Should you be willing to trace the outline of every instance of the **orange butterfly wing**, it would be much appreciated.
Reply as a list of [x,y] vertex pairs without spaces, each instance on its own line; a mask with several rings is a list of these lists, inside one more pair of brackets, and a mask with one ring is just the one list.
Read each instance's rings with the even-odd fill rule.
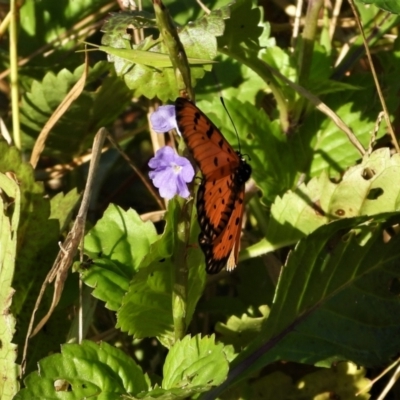
[[[199,240],[200,246],[205,254],[206,260],[206,269],[208,273],[218,273],[226,264],[228,272],[233,270],[237,264],[240,241],[244,201],[244,190],[234,191],[235,197],[231,207],[223,211],[228,217],[227,222],[222,224],[214,230],[202,230],[199,236]],[[201,216],[201,210],[205,205],[204,199],[201,196],[201,186],[200,185],[197,204],[199,216],[199,222],[201,227],[201,219],[207,220],[207,216]]]
[[201,230],[199,237],[199,242],[206,258],[206,269],[208,273],[218,273],[226,264],[229,271],[237,265],[243,211],[244,185],[251,175],[251,168],[241,156],[239,152],[235,152],[214,124],[191,102],[179,97],[175,102],[177,123],[185,141],[203,175],[203,180],[198,190],[197,199],[198,220]]

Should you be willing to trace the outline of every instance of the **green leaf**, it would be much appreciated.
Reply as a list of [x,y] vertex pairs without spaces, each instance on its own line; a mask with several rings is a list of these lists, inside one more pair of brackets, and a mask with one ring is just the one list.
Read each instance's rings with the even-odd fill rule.
[[[397,333],[400,328],[400,324],[394,316],[400,311],[400,300],[396,293],[391,291],[390,282],[399,280],[400,274],[397,267],[400,256],[400,235],[396,235],[388,241],[384,240],[385,227],[398,223],[400,217],[396,213],[379,215],[373,219],[365,217],[352,218],[336,221],[320,228],[306,238],[301,240],[296,248],[289,256],[287,265],[283,268],[269,317],[262,335],[244,352],[234,362],[242,370],[247,368],[246,374],[259,369],[277,359],[329,366],[332,362],[340,360],[351,360],[360,365],[371,366],[386,363],[397,351],[400,341]],[[253,361],[251,365],[245,360],[250,354]],[[373,353],[364,350],[374,348]],[[233,369],[232,377],[236,376]]]
[[57,44],[53,48],[56,54],[49,54],[45,57],[35,57],[30,60],[30,65],[43,64],[49,66],[54,66],[53,61],[60,62],[60,57],[65,57],[63,64],[70,61],[71,57],[76,63],[80,59],[71,51],[76,45],[76,40],[73,39],[64,41],[60,45],[60,39],[69,33],[75,34],[79,31],[76,26],[78,22],[97,13],[101,15],[99,11],[107,4],[107,0],[82,0],[71,2],[59,3],[55,3],[51,0],[45,0],[38,2],[34,0],[26,0],[22,5],[19,11],[21,24],[20,28],[18,46],[18,53],[24,57],[29,56],[47,44],[57,41]]
[[[12,301],[12,311],[18,318],[17,330],[13,341],[22,347],[24,342],[31,314],[41,286],[52,265],[58,250],[59,232],[58,222],[50,219],[50,201],[45,196],[43,185],[35,180],[33,168],[29,163],[21,161],[21,153],[14,147],[10,147],[4,142],[0,142],[0,173],[12,173],[19,185],[21,194],[21,212],[17,235],[17,248],[12,286],[15,291]],[[38,358],[55,350],[59,343],[59,335],[68,328],[67,312],[63,312],[58,318],[57,323],[53,324],[54,320],[48,322],[46,334],[40,333],[33,340],[29,349],[27,366],[28,370],[35,364]],[[52,293],[49,292],[42,302],[42,308],[38,313],[38,318],[41,317],[50,304]]]
[[76,188],[74,188],[65,195],[61,192],[56,194],[50,201],[51,210],[50,219],[54,219],[58,221],[60,228],[61,233],[66,229],[69,222],[72,216],[72,213],[76,206],[80,198]]
[[[338,177],[349,167],[355,164],[360,158],[360,154],[350,142],[347,136],[336,126],[332,120],[312,112],[300,127],[294,138],[295,145],[303,150],[304,170],[306,166],[312,176],[319,175],[322,170],[328,170],[329,175]],[[349,90],[338,93],[331,93],[323,99],[355,133],[359,141],[367,148],[371,139],[371,135],[375,128],[377,118],[380,111],[379,105],[374,102],[366,102],[362,99],[373,97],[376,90],[370,77],[351,77],[345,82],[361,89]],[[384,74],[384,84],[389,93],[386,99],[391,115],[398,105],[398,98],[394,95],[399,86],[392,83],[393,77],[400,71],[392,71],[387,70]],[[398,57],[393,57],[392,61],[386,60],[386,64],[398,63]],[[378,138],[384,134],[386,130],[382,129]],[[306,164],[307,159],[312,162],[310,167]],[[392,85],[397,86],[392,89]]]
[[113,347],[104,342],[100,345],[85,340],[81,345],[69,344],[63,346],[61,354],[56,354],[39,361],[39,371],[29,374],[24,382],[26,387],[15,396],[14,400],[65,398],[67,391],[69,399],[89,398],[94,396],[98,399],[118,399],[122,395],[128,396],[133,399],[183,399],[196,393],[204,392],[221,383],[226,377],[228,370],[228,365],[223,344],[214,344],[214,337],[201,338],[198,336],[191,338],[187,336],[182,341],[178,341],[168,354],[164,366],[164,376],[162,388],[155,387],[151,390],[148,379],[134,361],[120,350]]
[[158,261],[155,261],[146,268],[140,269],[133,279],[125,296],[124,296],[121,308],[118,313],[118,327],[132,335],[138,338],[150,337],[157,336],[162,343],[169,348],[174,341],[174,330],[172,310],[172,273],[174,266],[170,258],[163,258]]
[[149,251],[151,245],[157,238],[156,230],[151,222],[143,222],[134,210],[125,211],[114,205],[110,205],[103,216],[85,237],[85,252],[94,262],[89,268],[81,270],[83,282],[94,288],[93,295],[97,298],[105,302],[107,307],[112,310],[116,310],[120,307],[122,299],[126,292],[130,281],[137,272],[140,264]]
[[[106,306],[113,310],[118,310],[118,326],[139,338],[156,336],[168,347],[175,341],[172,308],[173,287],[176,264],[175,244],[177,214],[180,210],[175,201],[169,201],[166,230],[159,239],[153,225],[149,222],[144,223],[133,210],[126,212],[115,206],[111,205],[102,218],[85,238],[85,252],[92,260],[80,269],[84,282],[94,288],[93,295],[106,302]],[[186,325],[188,326],[198,300],[202,293],[205,283],[204,258],[199,248],[189,248],[186,254],[186,261],[189,268],[189,278],[187,283],[186,316]],[[191,238],[198,234],[196,224],[192,224]]]
[[[168,212],[166,216],[166,228],[160,239],[151,245],[147,255],[144,259],[137,274],[133,277],[121,308],[118,313],[118,325],[123,330],[139,338],[156,336],[166,347],[170,347],[175,341],[175,334],[173,314],[173,300],[176,269],[179,267],[176,260],[181,257],[176,252],[179,244],[177,240],[176,225],[182,211],[179,200],[175,199],[168,203]],[[186,264],[189,269],[189,275],[186,290],[187,295],[184,306],[186,310],[186,326],[189,326],[196,304],[204,289],[205,281],[204,257],[199,248],[189,247],[186,251]],[[190,239],[197,242],[198,229],[197,224],[191,223]]]
[[[265,69],[261,62],[266,62],[266,63],[280,72],[288,79],[295,83],[298,78],[298,73],[296,69],[293,65],[291,55],[287,49],[283,49],[277,46],[270,46],[256,53],[255,52],[249,53],[249,66],[260,74],[263,73],[265,89],[275,95],[268,86],[265,81],[267,77]],[[271,76],[270,79],[276,80],[276,88],[285,102],[285,108],[287,108],[286,112],[293,112],[296,107],[296,103],[299,99],[300,95],[285,83],[280,81],[278,77]],[[260,73],[259,69],[261,68],[260,61],[263,69]],[[287,131],[283,125],[281,129]]]
[[255,103],[257,94],[265,87],[265,82],[251,69],[244,65],[239,63],[231,58],[222,54],[218,59],[218,63],[213,66],[213,76],[207,74],[202,81],[202,90],[199,96],[199,90],[197,98],[203,100],[214,101],[215,95],[212,90],[215,85],[215,80],[216,78],[223,88],[223,96],[225,100],[230,99],[239,98],[243,102]]
[[319,227],[334,219],[366,215],[374,215],[386,212],[398,211],[400,207],[400,186],[395,183],[400,175],[400,157],[396,154],[391,156],[388,148],[382,148],[364,157],[362,162],[346,171],[340,182],[336,184],[331,182],[326,173],[322,173],[320,177],[312,179],[307,185],[302,184],[293,192],[289,191],[281,198],[277,198],[271,208],[271,216],[268,227],[266,238],[250,248],[246,249],[247,254],[264,253],[293,244]]
[[135,10],[131,11],[127,11],[115,13],[106,19],[102,27],[102,30],[105,34],[102,41],[104,44],[108,44],[112,42],[119,41],[119,44],[125,44],[126,40],[130,40],[132,35],[127,32],[127,27],[129,26],[134,29],[156,28],[157,26],[154,14],[148,12],[143,10]]
[[[346,91],[356,92],[362,90],[362,87],[358,87],[349,83],[331,79],[332,70],[331,66],[335,63],[332,57],[324,47],[318,43],[314,43],[312,58],[311,68],[307,79],[306,88],[315,95],[319,96],[330,93]],[[289,61],[291,60],[289,56]]]
[[[156,97],[165,102],[169,99],[175,100],[178,92],[174,69],[169,68],[159,69],[140,64],[129,62],[113,55],[111,59],[115,64],[117,74],[123,76],[127,86],[134,91],[136,96],[143,95],[150,99]],[[224,20],[227,16],[227,8],[216,10],[179,30],[179,36],[189,59],[213,60],[217,53],[216,36],[222,35],[224,27]],[[127,49],[127,42],[126,35],[121,30],[121,26],[128,21],[122,12],[111,17],[109,22],[105,27],[106,31],[101,44],[118,49]],[[149,35],[141,43],[131,48],[135,50],[165,54],[163,44],[158,40],[153,40]],[[204,76],[205,70],[210,70],[209,66],[200,66],[191,68],[192,85],[195,85],[196,81]],[[114,18],[122,21],[110,22]]]
[[345,173],[342,180],[336,187],[327,210],[327,214],[334,217],[350,217],[360,215],[374,215],[380,213],[395,211],[399,210],[400,204],[400,190],[395,183],[399,177],[400,167],[400,158],[397,153],[391,157],[389,148],[382,148],[372,153],[371,156],[364,157],[362,163],[351,168]]
[[15,270],[15,263],[17,247],[17,231],[19,223],[21,207],[21,200],[20,189],[18,184],[11,175],[0,173],[0,207],[2,211],[0,215],[0,306],[0,335],[1,339],[0,354],[0,368],[2,371],[3,378],[0,382],[0,397],[5,400],[12,399],[19,387],[18,380],[18,366],[15,364],[17,352],[17,346],[12,343],[13,336],[15,332],[15,317],[10,313],[10,309],[13,293],[13,289],[11,284]]
[[204,390],[213,386],[217,386],[225,380],[228,370],[228,363],[224,351],[224,346],[221,344],[215,344],[215,340],[214,336],[201,338],[199,334],[193,337],[186,336],[183,340],[179,341],[171,348],[165,361],[163,371],[164,375],[163,384],[163,389],[179,388],[183,388],[188,385],[192,386],[203,386]]
[[[259,21],[263,21],[263,12],[261,7],[254,7],[255,2],[246,0],[238,0],[231,5],[231,14],[229,19],[227,20],[224,34],[218,41],[218,46],[221,48],[227,47],[231,53],[243,53],[243,46],[250,49],[257,50],[260,48],[259,38],[264,34],[264,29],[269,30],[269,27],[261,25]],[[263,39],[265,42],[265,37]]]
[[[160,53],[152,51],[146,51],[134,49],[124,49],[114,48],[110,46],[104,46],[92,44],[89,45],[95,46],[101,51],[105,52],[110,55],[120,58],[133,64],[139,64],[151,67],[158,68],[163,68],[172,67],[171,61],[168,54]],[[196,65],[197,64],[210,64],[214,63],[214,61],[206,59],[189,58],[188,60],[190,64]]]
[[[350,142],[345,133],[338,129],[332,120],[323,116],[323,121],[315,133],[315,129],[310,129],[310,132],[316,134],[316,139],[312,145],[314,153],[310,169],[311,176],[319,175],[324,170],[328,170],[330,176],[339,176],[348,167],[354,164],[360,158],[360,154]],[[370,134],[374,127],[372,121],[363,121],[363,116],[360,111],[354,111],[351,103],[344,101],[343,96],[345,95],[341,94],[342,99],[340,108],[335,111],[353,131],[357,131],[357,137],[366,149],[370,138]],[[309,127],[307,123],[298,131],[301,136]],[[363,90],[357,96],[362,97],[367,95]]]
[[357,3],[372,4],[379,8],[394,14],[400,14],[400,5],[398,2],[391,0],[356,0]]
[[[106,77],[101,86],[84,90],[53,128],[46,142],[45,154],[51,154],[52,158],[56,156],[65,161],[70,161],[72,157],[77,156],[91,146],[95,134],[100,127],[106,126],[115,120],[125,106],[130,102],[131,94],[121,80],[115,76]],[[32,148],[34,141],[52,114],[82,74],[84,65],[80,65],[73,73],[65,69],[61,70],[56,76],[53,72],[48,72],[41,82],[33,81],[31,88],[23,97],[21,109],[21,122],[24,135],[24,148]],[[88,87],[107,71],[107,63],[101,62],[94,67],[90,69],[86,85]],[[112,97],[118,98],[117,102],[109,101]]]
[[222,323],[217,323],[215,330],[222,335],[221,341],[225,344],[232,344],[238,352],[243,348],[251,341],[257,337],[261,332],[263,324],[267,321],[269,313],[269,308],[266,306],[261,306],[260,311],[263,316],[254,318],[244,314],[239,318],[234,315],[229,318],[226,324]]
[[143,373],[140,367],[129,357],[120,350],[113,347],[104,342],[98,345],[90,341],[84,341],[81,345],[73,344],[63,345],[61,354],[56,354],[39,361],[39,371],[29,374],[25,380],[26,388],[20,391],[14,399],[16,400],[49,399],[65,398],[68,391],[68,399],[78,399],[94,397],[98,399],[118,399],[120,395],[137,394],[148,390],[149,386],[148,378]]

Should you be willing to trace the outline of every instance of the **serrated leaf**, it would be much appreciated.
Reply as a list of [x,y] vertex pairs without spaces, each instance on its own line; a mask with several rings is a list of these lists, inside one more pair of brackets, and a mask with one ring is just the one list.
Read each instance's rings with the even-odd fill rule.
[[15,176],[0,173],[0,209],[3,210],[0,214],[0,324],[0,336],[1,340],[0,353],[0,367],[3,378],[0,382],[0,398],[7,400],[12,399],[19,387],[17,376],[19,368],[16,364],[17,346],[12,342],[15,331],[15,319],[10,310],[10,308],[14,291],[11,284],[15,270],[15,263],[17,247],[17,231],[19,223],[21,207],[21,202],[20,189],[18,183],[14,180]]
[[330,181],[326,173],[322,173],[320,177],[312,179],[307,185],[303,184],[293,192],[289,191],[281,198],[277,198],[271,208],[271,214],[266,239],[246,250],[250,254],[255,251],[259,253],[266,252],[293,244],[319,227],[334,219],[366,215],[375,215],[380,213],[396,211],[400,209],[400,157],[396,154],[391,157],[389,149],[382,148],[364,157],[362,162],[346,171],[340,182],[336,184]]
[[327,211],[328,215],[340,217],[350,217],[360,215],[372,215],[385,212],[397,211],[399,209],[400,197],[400,192],[396,182],[400,182],[399,174],[400,170],[400,157],[397,153],[391,156],[388,148],[383,148],[375,151],[369,156],[364,157],[362,163],[351,168],[345,173],[342,180],[337,186],[333,194]]
[[[139,338],[156,336],[168,349],[175,341],[174,312],[173,307],[175,278],[176,270],[181,266],[177,263],[186,262],[189,273],[186,289],[187,295],[184,300],[186,326],[189,325],[197,302],[203,291],[205,283],[204,257],[199,248],[187,248],[184,255],[185,260],[181,259],[181,255],[176,253],[180,242],[177,239],[177,221],[181,220],[181,213],[185,212],[179,200],[175,199],[169,202],[166,218],[166,228],[159,240],[152,244],[147,255],[143,260],[140,269],[131,282],[127,293],[123,300],[122,306],[118,313],[118,325],[122,330],[134,335]],[[190,238],[197,241],[194,236],[198,236],[197,225],[192,222]],[[196,213],[192,213],[192,221]]]
[[[163,69],[161,70],[143,65],[130,63],[117,57],[113,57],[117,74],[122,75],[128,87],[134,90],[136,96],[143,95],[149,98],[157,97],[164,102],[170,99],[175,99],[178,89],[175,77],[175,72],[170,68]],[[224,26],[224,19],[227,15],[225,9],[211,11],[210,15],[206,15],[193,23],[189,24],[179,31],[179,36],[189,59],[213,60],[217,53],[217,46],[215,37],[222,34]],[[131,47],[139,51],[143,50],[162,54],[165,53],[162,43],[154,40],[150,37],[146,37],[139,45]],[[102,44],[116,48],[126,49],[126,40],[121,38],[115,31],[111,30],[105,33],[102,40]],[[206,66],[200,67],[191,67],[192,84],[195,85],[196,81],[204,76],[204,71],[211,69]],[[119,14],[112,17],[109,21],[110,25],[106,26],[112,26],[111,19],[116,18],[118,19],[123,18]],[[118,25],[118,32],[121,32],[119,23],[114,25]]]
[[106,302],[106,306],[115,311],[120,307],[122,298],[125,294],[130,281],[137,271],[141,262],[149,251],[151,245],[157,238],[156,230],[151,222],[143,222],[134,210],[125,211],[114,205],[110,205],[103,216],[85,237],[85,253],[95,261],[88,269],[82,269],[82,278],[86,284],[94,288],[93,295]]
[[244,252],[250,255],[264,254],[295,243],[329,221],[328,217],[324,212],[327,208],[332,195],[335,189],[335,185],[329,179],[326,173],[322,173],[320,177],[312,179],[307,185],[303,184],[298,187],[294,192],[289,191],[281,197],[277,197],[271,208],[271,217],[269,221],[266,237],[256,244],[248,247]]
[[120,44],[124,44],[124,40],[131,40],[131,35],[127,31],[127,27],[137,29],[156,28],[156,23],[154,14],[141,10],[134,10],[132,11],[127,11],[115,13],[115,12],[110,13],[111,17],[107,19],[102,27],[102,31],[105,32],[103,43],[108,44],[113,42],[116,40],[120,40]]
[[[219,47],[225,47],[234,53],[242,53],[243,51],[242,46],[255,50],[260,48],[259,38],[263,35],[264,26],[259,24],[263,20],[262,16],[263,12],[261,7],[254,7],[254,2],[246,0],[237,0],[231,6],[230,18],[226,21],[226,28],[223,36],[218,41]],[[263,40],[265,43],[265,34]]]
[[215,340],[214,336],[201,338],[199,335],[193,337],[187,336],[182,340],[178,341],[170,350],[166,359],[163,370],[164,375],[163,384],[163,388],[167,389],[176,388],[183,388],[188,385],[193,386],[202,386],[205,388],[218,385],[225,380],[228,370],[228,363],[223,350],[224,346],[221,344],[215,344]]
[[[23,346],[30,317],[42,283],[51,267],[58,249],[57,243],[59,239],[59,228],[57,220],[50,220],[50,202],[44,195],[43,185],[35,180],[33,168],[29,163],[22,161],[20,152],[14,147],[10,147],[4,142],[0,142],[0,173],[6,173],[11,171],[20,188],[21,198],[21,213],[17,233],[17,248],[12,286],[15,291],[11,308],[13,313],[18,317],[18,324],[14,340],[19,346]],[[56,325],[50,323],[45,336],[41,333],[34,338],[28,354],[28,362],[36,363],[38,357],[42,357],[49,352],[55,350],[55,346],[59,345],[56,332],[58,330],[65,332],[67,319],[66,313],[60,315]],[[43,309],[49,306],[48,300],[46,296],[42,304]],[[28,370],[33,364],[27,363]]]
[[[95,134],[98,129],[111,123],[131,99],[131,94],[124,84],[115,76],[109,76],[103,80],[102,85],[94,90],[85,89],[79,98],[75,100],[69,109],[57,123],[52,130],[46,142],[45,153],[51,154],[52,157],[57,156],[62,159],[68,161],[74,156],[79,155],[91,145]],[[56,76],[53,72],[48,72],[41,82],[33,81],[31,88],[23,97],[21,109],[21,122],[24,134],[25,147],[31,145],[32,139],[35,140],[46,122],[82,74],[83,64],[71,72],[63,68]],[[107,72],[108,65],[104,62],[98,62],[94,68],[89,69],[87,86]],[[118,97],[118,102],[109,101],[112,96]]]
[[165,346],[169,347],[174,341],[174,329],[172,309],[172,290],[173,284],[172,277],[172,273],[174,266],[170,258],[155,261],[146,268],[141,269],[134,277],[125,296],[124,296],[122,305],[118,313],[118,327],[132,335],[138,338],[151,337],[157,336]]
[[62,353],[53,355],[42,360],[39,364],[39,371],[29,374],[24,382],[26,387],[15,396],[14,400],[64,398],[67,391],[69,399],[75,399],[88,398],[94,396],[98,399],[118,399],[122,395],[132,399],[183,399],[194,394],[207,391],[213,386],[219,384],[226,377],[228,366],[223,345],[214,343],[214,337],[201,339],[199,335],[193,338],[187,337],[177,343],[167,356],[164,368],[164,379],[162,387],[156,387],[150,389],[148,379],[134,361],[121,351],[103,342],[100,346],[92,342],[84,341],[81,345],[73,344],[67,344],[62,347]]
[[[115,399],[124,394],[137,394],[148,390],[149,382],[139,366],[129,357],[120,350],[113,347],[104,342],[100,345],[85,340],[81,345],[73,344],[63,345],[61,354],[56,354],[39,361],[39,371],[29,374],[25,380],[26,388],[20,391],[15,398],[15,400],[49,399],[64,398],[68,391],[68,399],[75,399],[88,398],[94,396],[99,399]],[[56,383],[61,386],[57,387]]]

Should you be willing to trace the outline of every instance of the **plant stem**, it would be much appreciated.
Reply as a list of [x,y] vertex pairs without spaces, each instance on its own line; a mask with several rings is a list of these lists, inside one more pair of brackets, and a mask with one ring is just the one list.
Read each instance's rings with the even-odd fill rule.
[[299,65],[299,84],[303,86],[308,80],[309,75],[312,63],[314,44],[316,36],[318,25],[318,19],[321,8],[323,5],[324,0],[311,0],[308,5],[307,13],[306,15],[305,26],[300,44],[300,48],[298,61]]
[[19,115],[19,97],[18,74],[18,62],[17,39],[17,19],[18,17],[16,0],[11,0],[10,7],[11,18],[10,23],[10,77],[11,93],[12,115],[13,137],[15,146],[19,149],[21,149],[20,120]]
[[175,268],[173,268],[174,273],[173,280],[173,289],[172,300],[173,314],[175,337],[175,341],[181,339],[185,336],[186,330],[187,298],[188,276],[187,255],[186,251],[190,235],[190,218],[193,202],[188,202],[184,199],[176,199],[179,204],[177,207],[177,217],[178,219],[176,241],[174,254],[175,254],[174,260]]

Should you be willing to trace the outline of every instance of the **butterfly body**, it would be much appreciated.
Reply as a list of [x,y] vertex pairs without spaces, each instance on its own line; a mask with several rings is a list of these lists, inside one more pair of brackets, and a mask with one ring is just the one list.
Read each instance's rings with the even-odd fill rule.
[[217,273],[226,265],[228,270],[232,270],[237,264],[244,205],[244,187],[251,174],[251,167],[242,156],[240,152],[235,151],[212,122],[191,102],[182,98],[178,98],[175,103],[177,124],[186,143],[201,171],[203,176],[197,195],[197,204],[198,220],[201,230],[199,237],[199,244],[205,255],[206,261],[206,269],[208,273]]

